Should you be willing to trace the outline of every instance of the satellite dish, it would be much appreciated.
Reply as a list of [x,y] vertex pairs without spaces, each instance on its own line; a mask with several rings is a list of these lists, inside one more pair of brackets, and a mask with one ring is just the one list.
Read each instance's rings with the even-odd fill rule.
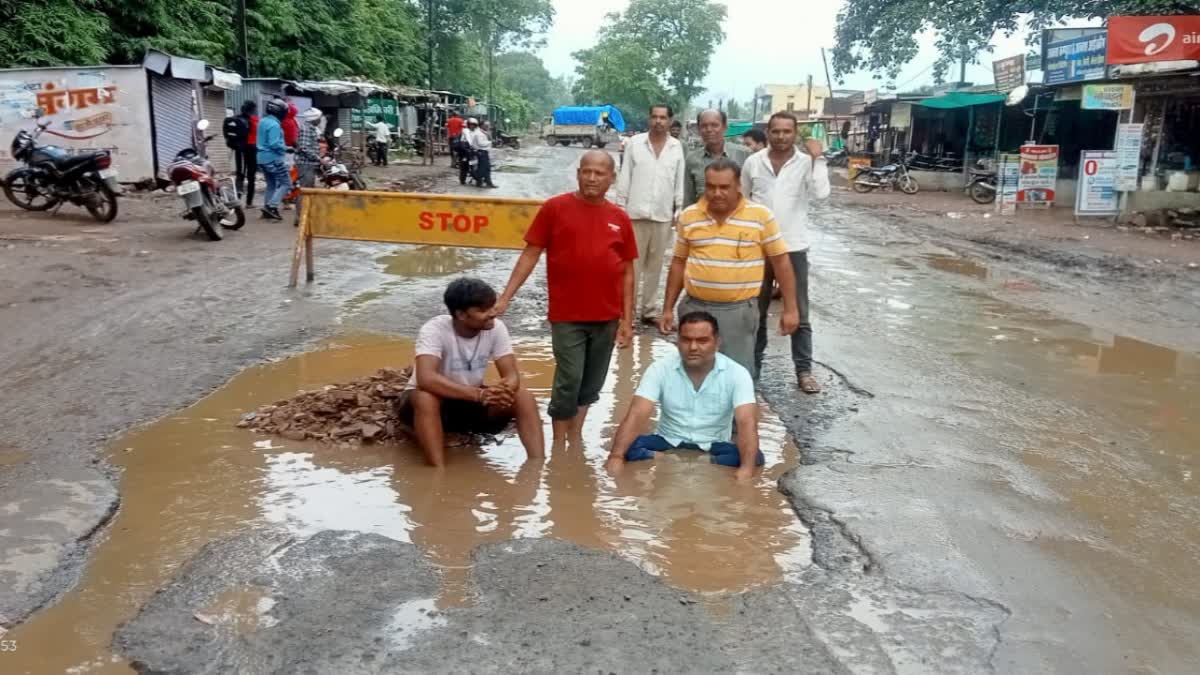
[[1006,98],[1006,105],[1011,106],[1019,105],[1029,94],[1029,85],[1020,85],[1011,91]]

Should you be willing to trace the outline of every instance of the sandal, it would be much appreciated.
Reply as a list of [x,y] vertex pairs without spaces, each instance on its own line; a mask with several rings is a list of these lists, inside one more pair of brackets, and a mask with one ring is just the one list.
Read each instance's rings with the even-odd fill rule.
[[821,388],[819,384],[813,376],[811,372],[807,371],[797,372],[798,386],[805,394],[816,394],[821,392]]

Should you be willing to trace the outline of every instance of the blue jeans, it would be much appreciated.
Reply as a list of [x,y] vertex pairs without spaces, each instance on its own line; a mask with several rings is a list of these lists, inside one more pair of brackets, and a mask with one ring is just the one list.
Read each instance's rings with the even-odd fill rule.
[[289,171],[285,163],[281,159],[267,164],[260,164],[265,176],[266,184],[264,196],[264,206],[278,209],[282,203],[284,197],[290,188],[291,181]]
[[[677,446],[672,446],[664,437],[654,434],[639,436],[627,451],[625,457],[626,461],[636,461],[653,458],[654,452],[676,449],[700,450],[699,446],[693,443],[684,442]],[[710,462],[719,465],[733,467],[739,467],[741,462],[740,452],[735,444],[727,442],[716,442],[711,444],[710,457]],[[762,466],[765,462],[764,454],[759,450],[756,455],[755,466]]]

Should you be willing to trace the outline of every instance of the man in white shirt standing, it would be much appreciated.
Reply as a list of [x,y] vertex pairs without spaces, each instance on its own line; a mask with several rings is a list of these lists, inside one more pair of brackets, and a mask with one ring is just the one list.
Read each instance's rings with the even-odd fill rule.
[[667,105],[654,105],[649,112],[650,132],[635,135],[625,144],[623,161],[617,182],[615,203],[624,209],[632,221],[639,255],[635,265],[635,289],[639,289],[635,309],[642,322],[655,324],[659,313],[656,303],[665,254],[673,245],[673,224],[684,207],[685,157],[682,143],[668,134],[674,111]]
[[376,122],[372,125],[373,129],[374,141],[376,148],[376,164],[386,166],[388,162],[388,151],[391,141],[391,129],[381,116],[376,118]]
[[[780,112],[771,116],[768,125],[768,147],[752,155],[744,164],[742,175],[743,193],[752,201],[770,208],[780,226],[796,278],[797,305],[800,311],[800,327],[791,337],[791,351],[799,388],[807,394],[820,393],[820,386],[812,375],[812,340],[811,315],[808,294],[808,219],[809,205],[812,200],[828,198],[830,191],[829,177],[820,142],[813,139],[806,140],[804,152],[797,149],[798,121],[792,113]],[[772,268],[767,267],[759,303],[761,312],[755,355],[755,380],[761,376],[763,358],[767,342],[767,317],[773,282]]]
[[481,187],[496,188],[491,176],[490,153],[492,142],[488,133],[480,127],[479,121],[473,117],[468,120],[468,129],[465,133],[467,140],[477,159],[477,166],[474,176],[477,186]]

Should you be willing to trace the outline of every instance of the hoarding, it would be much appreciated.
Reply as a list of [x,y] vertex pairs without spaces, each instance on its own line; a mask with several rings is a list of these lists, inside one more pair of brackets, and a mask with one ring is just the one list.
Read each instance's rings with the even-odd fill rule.
[[1000,155],[999,171],[997,177],[998,182],[997,195],[997,211],[1002,214],[1009,215],[1015,213],[1020,170],[1020,154],[1010,153]]
[[1082,86],[1081,108],[1095,110],[1126,110],[1133,107],[1134,91],[1132,85],[1112,84],[1091,84]]
[[1028,206],[1050,206],[1055,202],[1059,154],[1059,145],[1025,145],[1020,147],[1020,173],[1018,183],[1018,203]]
[[1138,187],[1139,169],[1143,135],[1144,125],[1140,123],[1134,124],[1118,124],[1115,146],[1115,151],[1117,155],[1117,164],[1116,189],[1123,192],[1136,191]]
[[1008,93],[1025,83],[1025,55],[1020,55],[993,61],[994,80],[996,89],[1001,93]]
[[1124,64],[1187,60],[1200,60],[1200,15],[1180,15],[1176,16],[1115,16],[1108,19],[1109,38],[1106,52],[1108,64]]
[[1047,43],[1043,67],[1045,84],[1058,84],[1103,79],[1106,72],[1105,58],[1107,41],[1104,32],[1059,40]]
[[1118,153],[1114,151],[1092,151],[1086,150],[1081,152],[1077,191],[1074,211],[1076,215],[1089,216],[1105,216],[1119,214],[1119,193],[1116,187],[1118,163]]

